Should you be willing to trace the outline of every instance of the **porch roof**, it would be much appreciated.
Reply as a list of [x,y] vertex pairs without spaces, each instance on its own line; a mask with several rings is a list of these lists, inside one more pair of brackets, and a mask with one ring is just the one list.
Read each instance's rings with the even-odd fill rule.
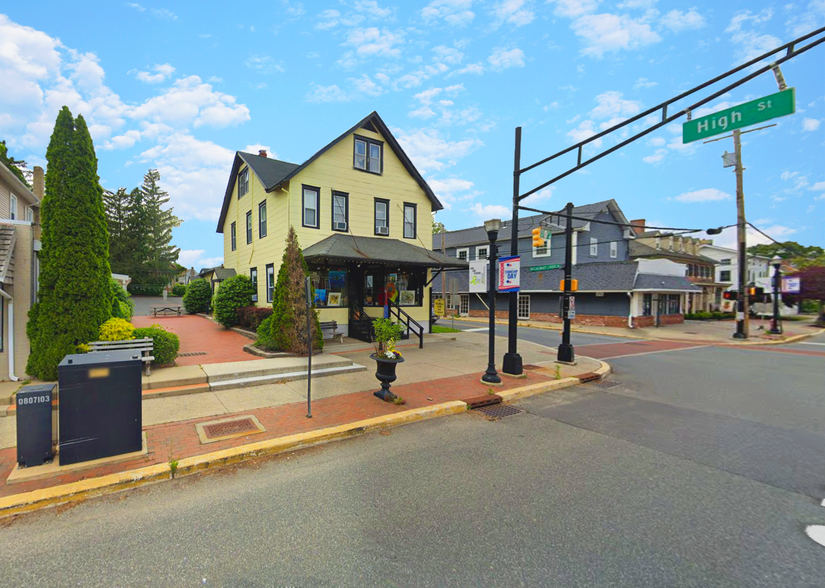
[[468,268],[468,263],[433,251],[394,239],[375,237],[354,236],[349,234],[334,234],[304,249],[303,255],[307,262],[317,263],[326,261],[336,263],[351,261],[384,265],[410,265],[434,268]]

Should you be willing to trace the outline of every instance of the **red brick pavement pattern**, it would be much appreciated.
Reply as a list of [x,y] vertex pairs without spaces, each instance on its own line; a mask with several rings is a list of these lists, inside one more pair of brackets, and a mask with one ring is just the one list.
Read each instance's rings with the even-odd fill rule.
[[639,341],[604,344],[596,344],[580,346],[577,347],[583,355],[598,359],[604,359],[614,357],[647,353],[658,351],[662,351],[682,349],[704,345],[713,344],[709,341],[697,341],[685,342],[663,341],[655,340],[657,341]]
[[145,327],[155,324],[160,324],[163,328],[176,334],[180,339],[180,348],[179,353],[196,352],[206,352],[206,355],[198,355],[178,358],[175,363],[181,366],[254,360],[255,356],[243,351],[243,346],[251,342],[251,340],[230,330],[225,329],[219,325],[205,318],[193,315],[177,317],[160,317],[138,316],[133,317],[132,322],[136,328]]
[[[488,392],[488,387],[479,381],[483,373],[471,374],[413,384],[394,386],[392,391],[406,399],[406,405],[402,406],[380,401],[369,392],[352,393],[314,401],[312,405],[313,419],[306,418],[306,403],[302,402],[204,418],[146,427],[148,454],[132,460],[63,474],[52,479],[24,482],[0,487],[0,496],[7,496],[139,468],[144,466],[168,462],[171,457],[180,459],[246,444],[344,424],[356,421],[475,396]],[[204,445],[200,444],[194,425],[199,423],[254,413],[266,430],[264,433],[224,440]],[[550,376],[529,371],[525,379],[502,378],[504,386],[492,390],[499,391],[534,384],[549,380]],[[5,481],[15,466],[16,448],[0,449],[0,480]]]

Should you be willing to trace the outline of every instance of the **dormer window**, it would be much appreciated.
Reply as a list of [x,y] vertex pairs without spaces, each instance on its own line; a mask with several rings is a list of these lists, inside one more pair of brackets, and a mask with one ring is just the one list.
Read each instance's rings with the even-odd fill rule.
[[249,172],[248,168],[246,168],[240,172],[238,176],[238,197],[239,199],[245,195],[249,190]]
[[379,141],[356,136],[354,142],[354,168],[377,174],[382,174],[382,158],[383,144]]

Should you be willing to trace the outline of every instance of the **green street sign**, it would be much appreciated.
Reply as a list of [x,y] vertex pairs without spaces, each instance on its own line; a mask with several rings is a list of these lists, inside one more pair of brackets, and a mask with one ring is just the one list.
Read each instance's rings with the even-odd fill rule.
[[706,116],[683,123],[683,144],[704,139],[730,131],[748,126],[758,124],[779,117],[795,114],[795,88],[788,88],[780,92],[726,109]]
[[532,266],[527,269],[531,272],[545,271],[547,270],[560,269],[562,266],[562,264],[554,264],[550,265]]

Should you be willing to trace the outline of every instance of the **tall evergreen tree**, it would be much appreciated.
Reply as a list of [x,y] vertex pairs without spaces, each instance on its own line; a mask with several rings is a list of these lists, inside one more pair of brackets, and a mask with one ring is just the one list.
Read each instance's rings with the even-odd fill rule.
[[171,244],[173,228],[180,226],[181,222],[179,218],[173,215],[173,208],[166,208],[170,199],[168,194],[159,187],[160,173],[155,169],[151,169],[145,174],[143,184],[140,189],[143,195],[143,203],[146,208],[146,214],[149,254],[146,264],[158,278],[157,282],[164,283],[174,275],[174,265],[178,258],[180,249]]
[[25,166],[26,161],[16,160],[8,154],[8,150],[6,146],[5,140],[0,141],[0,163],[6,165],[26,186],[31,187],[24,174],[18,165],[22,165]]
[[127,221],[131,210],[131,197],[122,186],[115,192],[104,190],[103,197],[108,227],[110,264],[113,272],[118,273],[129,274],[132,267],[134,249],[129,241]]
[[112,301],[107,226],[93,143],[83,116],[74,117],[65,105],[58,115],[47,153],[48,169],[45,180],[46,192],[41,208],[42,244],[40,255],[40,276],[39,299],[30,312],[27,330],[32,348],[26,369],[29,374],[45,380],[56,380],[57,366],[66,354],[75,353],[78,345],[96,340],[100,325],[111,317]]

